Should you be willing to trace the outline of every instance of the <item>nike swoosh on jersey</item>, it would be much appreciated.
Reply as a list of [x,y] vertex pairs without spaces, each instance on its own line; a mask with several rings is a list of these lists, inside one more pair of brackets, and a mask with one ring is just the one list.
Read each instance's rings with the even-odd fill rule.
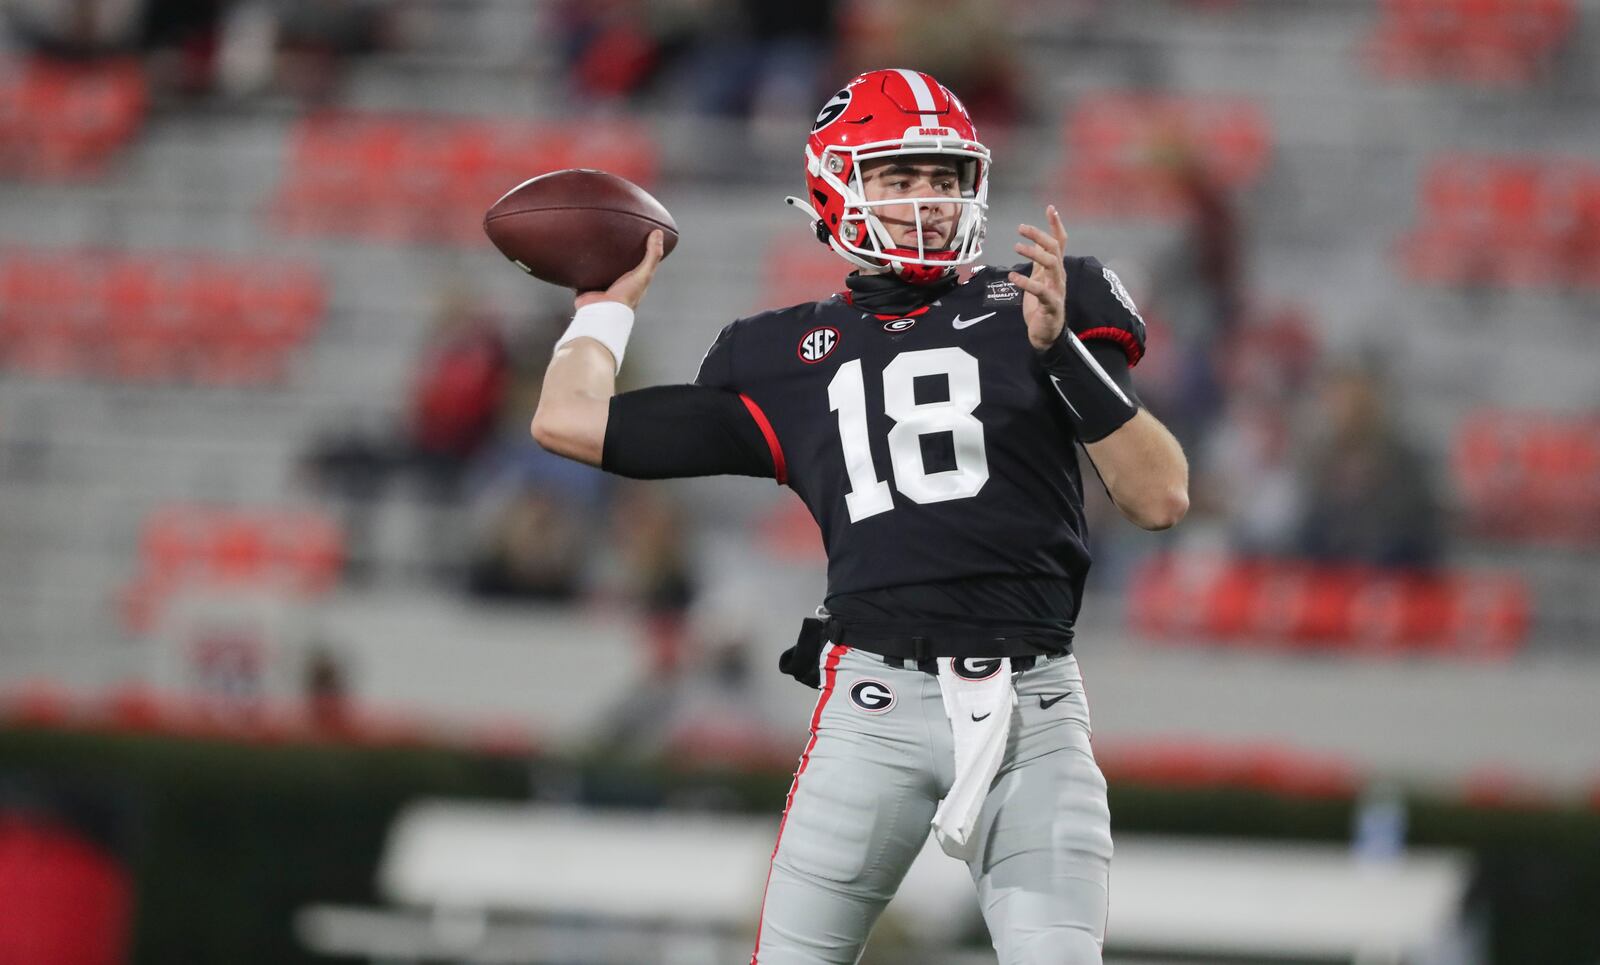
[[1069,696],[1070,696],[1070,691],[1047,699],[1041,694],[1039,702],[1041,709],[1047,709]]
[[962,319],[958,313],[956,318],[952,320],[952,327],[958,330],[977,324],[996,314],[994,311],[986,314],[969,319]]

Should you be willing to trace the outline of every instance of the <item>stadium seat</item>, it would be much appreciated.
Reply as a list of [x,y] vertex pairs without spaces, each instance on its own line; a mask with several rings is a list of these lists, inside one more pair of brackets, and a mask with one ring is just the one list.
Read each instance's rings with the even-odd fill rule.
[[1417,225],[1401,242],[1401,257],[1412,279],[1433,284],[1531,288],[1595,286],[1600,283],[1600,164],[1557,158],[1448,155],[1435,158],[1422,177]]
[[1466,416],[1456,429],[1451,462],[1456,491],[1460,494],[1466,526],[1472,534],[1492,539],[1590,547],[1600,542],[1600,414],[1588,413],[1576,416],[1482,410]]
[[[1065,164],[1056,174],[1054,189],[1077,212],[1096,215],[1173,217],[1185,210],[1184,177],[1197,173],[1227,190],[1247,189],[1263,175],[1272,155],[1271,125],[1257,104],[1237,98],[1152,95],[1112,91],[1084,97],[1066,116],[1063,129]],[[1199,171],[1185,173],[1185,164],[1194,165]]]
[[116,60],[78,64],[37,59],[0,65],[0,175],[43,180],[87,178],[100,174],[116,152],[136,137],[146,112],[148,98],[142,67],[135,61]]
[[1528,632],[1530,604],[1528,590],[1521,580],[1511,575],[1447,571],[1424,573],[1396,572],[1286,560],[1240,559],[1162,555],[1145,562],[1130,582],[1129,617],[1132,628],[1154,640],[1173,645],[1221,645],[1282,650],[1357,651],[1380,653],[1434,653],[1501,658],[1517,650]]
[[482,240],[481,215],[497,197],[534,175],[571,167],[599,167],[646,186],[655,178],[655,143],[640,126],[624,122],[552,123],[496,122],[440,116],[369,114],[329,111],[302,120],[292,134],[288,166],[270,211],[277,228],[290,233],[366,237],[384,241],[477,244]]
[[304,265],[221,258],[192,253],[114,253],[85,249],[50,250],[0,249],[0,366],[44,377],[86,376],[133,382],[191,381],[240,385],[270,384],[281,376],[287,354],[308,340],[326,307],[321,274]]
[[344,541],[341,526],[322,514],[309,511],[270,509],[236,509],[176,504],[154,512],[145,522],[140,542],[138,570],[123,592],[124,625],[133,633],[148,631],[159,621],[163,601],[180,588],[257,588],[297,597],[316,597],[336,586],[344,562]]
[[1505,85],[1526,83],[1536,77],[1571,31],[1577,17],[1572,0],[1384,0],[1381,17],[1367,41],[1366,53],[1380,72],[1394,79],[1429,79]]

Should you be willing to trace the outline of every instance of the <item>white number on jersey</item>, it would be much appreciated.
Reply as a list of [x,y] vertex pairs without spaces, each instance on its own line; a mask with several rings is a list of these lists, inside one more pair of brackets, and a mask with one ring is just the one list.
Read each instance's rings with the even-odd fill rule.
[[[982,489],[989,476],[982,423],[972,414],[981,401],[978,361],[959,347],[904,352],[893,359],[882,373],[885,413],[896,423],[887,435],[895,487],[915,503],[926,504],[974,496]],[[844,497],[852,523],[894,508],[888,482],[879,480],[869,445],[864,383],[860,359],[841,365],[829,385],[830,410],[838,413],[841,443],[851,491]],[[954,443],[955,467],[928,473],[922,459],[921,436],[949,431]],[[944,375],[950,392],[947,401],[916,403],[913,382],[918,377]]]

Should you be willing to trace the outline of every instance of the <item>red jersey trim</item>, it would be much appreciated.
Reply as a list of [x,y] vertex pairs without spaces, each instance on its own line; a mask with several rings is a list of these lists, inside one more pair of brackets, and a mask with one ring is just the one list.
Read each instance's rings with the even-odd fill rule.
[[787,483],[787,470],[786,461],[778,438],[770,422],[759,405],[746,395],[740,394],[741,399],[765,438],[771,454],[776,482],[781,486]]
[[1113,342],[1120,346],[1127,356],[1130,368],[1138,364],[1144,353],[1144,349],[1130,332],[1117,327],[1103,326],[1076,333],[1079,339],[1086,342],[1093,339],[1101,339]]
[[[807,768],[811,754],[816,742],[823,713],[835,688],[837,668],[840,661],[850,648],[843,645],[832,644],[823,668],[824,682],[821,694],[815,707],[810,726],[810,737],[803,751],[787,797],[784,810],[773,851],[772,861],[775,861],[789,813],[792,807],[801,777]],[[758,918],[758,927],[750,965],[758,965],[760,953],[761,927],[766,897],[766,891],[770,889],[771,867],[769,862],[769,873],[762,901],[762,911]]]
[[[909,312],[897,314],[893,313],[872,313],[877,319],[886,321],[902,318],[916,317],[929,311],[932,304],[918,307]],[[854,307],[853,291],[847,290],[836,294],[846,303]]]

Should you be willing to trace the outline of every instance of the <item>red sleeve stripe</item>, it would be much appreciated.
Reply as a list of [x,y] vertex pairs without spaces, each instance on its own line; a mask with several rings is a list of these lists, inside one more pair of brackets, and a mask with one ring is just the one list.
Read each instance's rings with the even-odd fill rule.
[[759,405],[746,395],[740,394],[741,399],[765,438],[771,454],[776,482],[781,486],[787,483],[787,470],[786,461],[778,438],[770,422]]
[[1096,339],[1104,339],[1118,344],[1127,355],[1130,367],[1137,365],[1145,351],[1131,332],[1115,327],[1105,326],[1090,329],[1076,334],[1080,341],[1085,342]]

